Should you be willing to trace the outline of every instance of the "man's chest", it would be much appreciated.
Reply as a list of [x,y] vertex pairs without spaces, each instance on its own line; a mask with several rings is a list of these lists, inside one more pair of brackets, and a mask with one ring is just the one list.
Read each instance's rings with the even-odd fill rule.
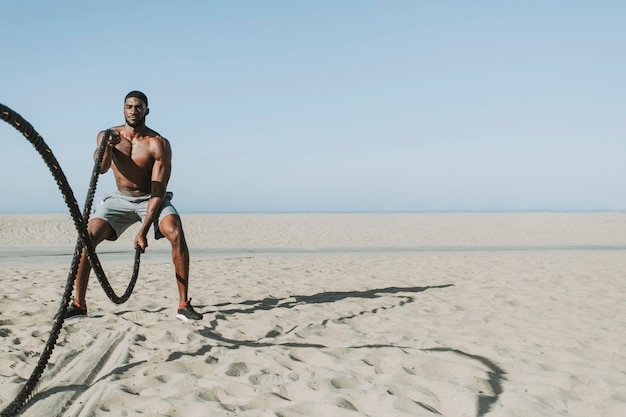
[[145,168],[149,168],[153,165],[154,160],[147,145],[142,142],[136,142],[134,143],[128,140],[123,140],[115,147],[113,155],[115,164],[120,168],[124,167]]

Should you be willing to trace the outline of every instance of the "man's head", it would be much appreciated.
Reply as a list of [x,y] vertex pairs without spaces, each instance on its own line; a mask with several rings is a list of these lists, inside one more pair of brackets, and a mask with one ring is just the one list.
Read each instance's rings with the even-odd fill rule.
[[147,96],[142,92],[134,90],[128,93],[125,98],[124,107],[124,114],[127,124],[132,127],[137,127],[145,124],[145,117],[149,112]]
[[130,92],[126,95],[125,100],[131,97],[134,97],[139,99],[143,101],[145,108],[148,108],[148,100],[146,95],[142,92],[135,90]]

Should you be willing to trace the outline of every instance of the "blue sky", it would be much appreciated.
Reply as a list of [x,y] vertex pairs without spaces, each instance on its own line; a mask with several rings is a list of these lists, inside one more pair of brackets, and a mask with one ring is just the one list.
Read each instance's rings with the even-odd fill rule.
[[[129,90],[140,89],[150,97],[149,125],[171,141],[174,155],[170,188],[175,194],[174,202],[180,212],[559,210],[626,210],[626,4],[616,1],[306,1],[109,1],[105,2],[24,0],[3,3],[0,18],[2,41],[0,100],[30,121],[53,150],[82,205],[89,181],[97,131],[122,123],[122,99]],[[0,123],[2,194],[0,212],[64,212],[65,206],[50,174],[30,145],[10,125]],[[111,173],[101,179],[98,195],[113,188]]]

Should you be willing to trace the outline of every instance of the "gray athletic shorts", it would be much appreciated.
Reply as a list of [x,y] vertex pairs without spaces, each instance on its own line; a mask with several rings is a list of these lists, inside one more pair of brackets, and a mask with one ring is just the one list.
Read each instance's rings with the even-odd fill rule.
[[[115,233],[106,240],[115,240],[129,227],[135,223],[144,221],[146,214],[150,195],[146,195],[139,197],[133,197],[127,196],[118,192],[115,192],[104,195],[102,203],[91,217],[105,220],[113,229]],[[170,192],[167,192],[163,201],[160,212],[155,223],[159,223],[161,219],[170,214],[178,215],[178,213],[170,201],[174,195]],[[155,235],[158,240],[161,236],[155,224]]]

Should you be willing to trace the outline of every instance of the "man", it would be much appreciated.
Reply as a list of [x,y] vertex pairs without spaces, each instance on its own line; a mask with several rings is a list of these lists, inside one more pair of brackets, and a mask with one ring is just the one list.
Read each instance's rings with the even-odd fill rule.
[[[137,222],[142,222],[133,244],[143,252],[148,245],[147,236],[150,227],[155,223],[155,236],[166,238],[171,244],[179,297],[177,317],[182,320],[200,320],[203,316],[194,310],[188,297],[189,271],[189,254],[180,217],[170,201],[171,193],[165,193],[171,171],[171,151],[169,141],[145,125],[145,119],[149,112],[147,96],[140,91],[132,91],[125,96],[124,109],[125,124],[112,128],[103,158],[100,172],[105,173],[112,167],[118,191],[105,196],[103,203],[96,211],[88,223],[88,232],[95,246],[104,240],[116,240],[128,227]],[[91,266],[83,249],[76,281],[76,296],[68,307],[66,318],[87,315],[86,294]],[[98,149],[105,133],[103,130],[97,135]]]

